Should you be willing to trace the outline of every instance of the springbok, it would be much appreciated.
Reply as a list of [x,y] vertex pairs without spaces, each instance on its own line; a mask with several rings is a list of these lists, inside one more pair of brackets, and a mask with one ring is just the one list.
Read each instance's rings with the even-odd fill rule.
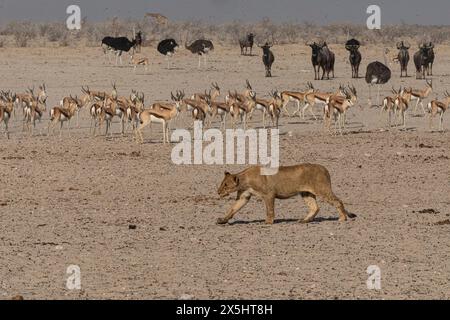
[[443,117],[450,104],[450,95],[447,90],[446,90],[444,94],[445,98],[442,102],[440,101],[434,100],[428,103],[427,108],[428,113],[429,111],[429,127],[431,131],[433,129],[432,124],[432,119],[437,115],[439,115],[439,131],[443,131]]
[[[28,88],[28,90],[24,93],[20,93],[16,94],[15,107],[18,108],[22,109],[22,114],[25,115],[25,108],[34,98],[34,85],[33,88]],[[46,104],[46,101],[48,97],[47,95],[46,86],[44,82],[43,84],[39,86],[39,91],[37,95],[37,98],[41,104]]]
[[300,112],[301,104],[305,104],[305,96],[306,94],[314,92],[314,88],[311,82],[308,82],[305,91],[301,92],[293,91],[285,91],[281,92],[282,106],[282,110],[288,114],[288,116],[291,116],[287,108],[287,106],[292,100],[292,102],[296,102],[297,106],[297,110],[292,114],[292,117],[299,113]]
[[55,125],[59,122],[60,124],[59,136],[62,137],[62,130],[64,122],[69,122],[68,129],[68,134],[70,137],[70,121],[77,111],[78,107],[78,103],[76,101],[72,101],[64,108],[59,106],[51,109],[50,114],[50,120],[48,128],[48,136],[50,136],[50,132],[54,132]]
[[272,122],[272,126],[277,129],[278,129],[279,125],[279,118],[281,114],[282,110],[282,106],[283,104],[281,96],[278,91],[272,91],[270,94],[272,98],[269,104],[268,112],[271,118]]
[[388,96],[383,99],[382,108],[381,107],[381,112],[387,112],[387,127],[389,128],[391,127],[391,123],[392,115],[394,115],[394,119],[395,119],[397,112],[397,110],[395,102],[398,96],[403,96],[403,92],[402,89],[396,90],[392,86],[392,90],[393,96]]
[[317,91],[314,91],[306,94],[304,99],[305,103],[305,105],[302,110],[302,118],[305,119],[305,114],[306,110],[310,109],[310,112],[313,116],[316,121],[318,119],[317,118],[313,111],[313,107],[317,104],[323,104],[325,108],[327,101],[331,96],[335,96],[337,95],[341,96],[345,96],[344,92],[344,88],[341,84],[339,88],[335,93],[325,93]]
[[416,103],[414,109],[414,113],[416,113],[418,105],[420,104],[424,114],[426,113],[423,103],[424,99],[426,99],[433,91],[433,85],[432,80],[426,80],[426,86],[424,89],[420,90],[412,90],[411,96],[411,100],[416,100]]
[[230,104],[230,110],[229,112],[232,119],[234,129],[239,118],[243,126],[245,131],[247,127],[247,120],[252,113],[256,105],[256,97],[252,97],[248,98],[243,101],[238,100],[238,95],[236,92],[231,96]]
[[[400,94],[396,97],[395,102],[395,107],[397,115],[395,121],[395,125],[401,125],[405,130],[406,128],[406,112],[409,107],[409,103],[411,99],[411,90],[406,89],[402,91],[402,94]],[[397,119],[398,119],[402,122],[397,123]]]
[[[249,81],[250,80],[246,80],[246,88],[243,93],[234,93],[235,97],[238,101],[243,102],[248,98],[252,98],[256,97],[256,93],[253,89]],[[225,98],[225,102],[227,102],[228,104],[231,95],[230,90]]]
[[[39,98],[39,96],[34,96],[33,89],[29,89],[29,93],[31,98],[24,101],[26,105],[24,111],[24,128],[26,125],[28,131],[30,135],[34,135],[34,130],[36,126],[36,120],[41,121],[43,114],[46,110],[46,98]],[[41,131],[40,134],[41,136]]]
[[136,74],[136,70],[138,66],[143,66],[145,70],[145,72],[147,72],[149,64],[149,59],[146,57],[138,57],[132,54],[130,57],[130,61],[133,66],[134,71]]
[[220,102],[212,100],[213,99],[209,97],[207,98],[207,102],[209,105],[209,110],[211,124],[218,114],[221,120],[221,129],[226,129],[226,118],[230,111],[230,104],[226,102]]
[[13,114],[16,98],[16,96],[10,92],[2,92],[0,96],[0,124],[3,122],[5,125],[5,135],[8,140],[10,137],[9,132],[9,128],[8,124],[12,114]]
[[60,107],[67,109],[71,103],[75,103],[77,105],[76,114],[77,117],[76,122],[76,127],[78,128],[80,127],[79,120],[79,115],[81,111],[82,108],[87,107],[89,106],[93,99],[91,95],[87,92],[84,91],[83,86],[81,91],[85,94],[80,98],[79,99],[76,95],[75,99],[71,94],[69,97],[64,97],[60,102]]
[[170,143],[169,135],[170,133],[169,125],[172,120],[177,117],[180,110],[180,103],[184,97],[184,93],[177,91],[176,96],[171,93],[173,103],[157,103],[153,105],[150,109],[147,109],[142,112],[138,114],[140,124],[135,133],[135,137],[137,142],[143,143],[144,141],[142,131],[144,128],[152,123],[161,123],[163,127],[163,144]]
[[345,88],[342,92],[346,95],[343,97],[336,95],[330,97],[326,106],[325,111],[325,117],[323,118],[328,118],[329,120],[327,127],[330,128],[331,116],[334,118],[335,130],[338,130],[341,135],[346,128],[346,115],[349,108],[354,105],[354,101],[356,100],[354,93],[350,93]]

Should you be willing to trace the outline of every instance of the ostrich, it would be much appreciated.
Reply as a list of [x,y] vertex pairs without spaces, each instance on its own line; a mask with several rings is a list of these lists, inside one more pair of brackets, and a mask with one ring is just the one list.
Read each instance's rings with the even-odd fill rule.
[[400,64],[401,69],[401,73],[400,77],[403,77],[403,73],[405,73],[407,78],[408,77],[407,68],[410,58],[409,51],[407,50],[411,47],[410,46],[407,42],[405,45],[404,41],[400,41],[402,42],[397,43],[397,48],[399,51],[397,58]]
[[135,48],[137,42],[134,38],[131,42],[128,38],[124,37],[106,37],[102,39],[102,47],[105,54],[109,51],[114,51],[116,55],[116,66],[118,62],[119,57],[120,58],[120,62],[122,65],[122,53],[125,52],[129,52],[131,48]]
[[213,50],[214,50],[214,46],[212,42],[209,40],[204,40],[200,39],[195,41],[190,45],[188,46],[186,41],[185,48],[194,54],[198,54],[199,56],[199,63],[198,68],[202,67],[201,66],[201,58],[203,55],[204,59],[204,64],[206,68],[206,60],[207,54]]
[[178,48],[179,47],[177,43],[174,39],[166,39],[161,41],[158,45],[157,49],[159,53],[165,56],[167,61],[168,67],[166,68],[170,69],[170,59]]
[[345,47],[350,53],[350,57],[349,58],[352,69],[352,78],[359,78],[359,69],[362,58],[361,54],[359,51],[360,46],[360,42],[359,41],[355,39],[351,39],[346,42]]
[[380,85],[386,84],[390,80],[391,76],[391,71],[388,65],[386,54],[388,50],[384,50],[383,54],[384,56],[384,60],[385,64],[378,61],[373,62],[368,65],[367,68],[365,79],[369,86],[369,105],[371,105],[371,87],[374,85],[378,85],[377,98],[377,106],[379,105]]

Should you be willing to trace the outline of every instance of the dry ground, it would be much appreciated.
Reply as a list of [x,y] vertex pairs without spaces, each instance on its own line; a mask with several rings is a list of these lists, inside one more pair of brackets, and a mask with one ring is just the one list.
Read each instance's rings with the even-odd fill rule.
[[[232,203],[232,198],[220,200],[215,192],[225,170],[236,172],[244,166],[175,166],[170,159],[172,146],[162,146],[160,126],[146,131],[146,144],[136,145],[130,135],[108,139],[90,136],[87,110],[83,111],[81,128],[72,130],[72,137],[25,136],[22,132],[20,111],[12,122],[11,140],[0,137],[0,297],[6,299],[19,293],[27,299],[51,299],[108,298],[143,299],[176,298],[189,294],[194,298],[333,299],[450,298],[450,264],[449,133],[429,132],[426,118],[408,115],[407,131],[384,131],[385,117],[379,110],[367,107],[367,88],[364,79],[351,80],[346,51],[333,46],[337,56],[336,80],[313,83],[322,90],[335,90],[339,83],[354,83],[360,94],[360,106],[351,109],[349,117],[349,133],[343,136],[329,136],[315,121],[287,118],[281,119],[281,161],[283,165],[311,162],[323,164],[331,171],[335,191],[358,218],[347,223],[337,223],[334,209],[324,205],[317,221],[309,225],[298,224],[307,211],[300,198],[276,202],[277,222],[273,227],[264,225],[264,205],[254,199],[227,227],[214,224]],[[22,91],[28,86],[45,81],[50,95],[48,107],[55,106],[63,95],[79,93],[81,84],[108,91],[112,80],[117,82],[119,94],[127,95],[132,87],[144,91],[147,103],[170,97],[170,90],[183,89],[188,93],[206,89],[211,81],[218,81],[223,90],[242,89],[246,79],[250,79],[259,95],[265,95],[272,89],[300,89],[313,77],[308,48],[301,46],[273,47],[276,59],[271,80],[265,78],[260,56],[240,57],[236,48],[219,48],[211,55],[208,70],[196,70],[197,58],[182,50],[174,59],[174,70],[165,70],[165,60],[151,48],[143,48],[153,63],[147,74],[141,69],[135,75],[129,67],[116,67],[104,64],[99,48],[71,49],[0,49],[0,89]],[[450,69],[449,48],[437,49],[434,82],[435,90],[439,95],[450,86]],[[73,264],[81,267],[82,291],[66,290],[66,268]],[[366,288],[367,268],[378,264],[382,273],[382,291],[371,291]],[[393,65],[393,80],[382,92],[388,95],[391,83],[397,87],[401,84],[421,88],[425,83],[411,78],[399,80],[399,65]],[[362,76],[369,61],[382,60],[381,49],[363,48]],[[37,126],[45,133],[47,119]],[[112,129],[117,133],[119,128],[116,122]],[[252,126],[258,125],[260,119],[254,119]],[[414,74],[411,62],[410,75]]]

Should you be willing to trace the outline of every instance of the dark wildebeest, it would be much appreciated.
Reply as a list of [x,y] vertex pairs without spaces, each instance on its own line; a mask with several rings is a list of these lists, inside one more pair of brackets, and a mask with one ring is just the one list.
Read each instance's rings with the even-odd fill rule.
[[[247,55],[248,53],[248,48],[250,48],[250,55],[252,55],[252,50],[254,43],[254,35],[253,33],[249,33],[246,37],[239,40],[239,43],[241,51],[241,55]],[[244,54],[244,50],[245,48],[245,52]]]
[[115,52],[116,56],[116,64],[117,64],[119,57],[122,64],[122,53],[125,52],[129,52],[131,48],[135,48],[136,43],[137,43],[135,38],[131,42],[128,38],[124,37],[105,37],[102,41],[102,47],[105,54],[109,51],[111,51]]
[[352,69],[352,78],[359,78],[359,69],[362,58],[361,54],[359,51],[360,46],[360,42],[356,39],[352,39],[347,41],[345,47],[350,53],[349,59]]
[[408,76],[407,69],[410,58],[409,51],[407,50],[411,47],[410,46],[409,44],[405,44],[404,41],[400,41],[402,42],[397,43],[397,48],[399,51],[397,58],[400,64],[401,69],[401,73],[400,77],[403,77],[403,73],[405,72],[407,78]]
[[135,36],[136,44],[135,43],[136,52],[140,53],[141,51],[141,49],[143,41],[142,32],[140,31],[138,31]]
[[335,56],[333,52],[329,50],[328,46],[325,42],[320,44],[315,42],[312,44],[308,44],[312,49],[312,57],[311,59],[313,66],[315,74],[315,80],[319,80],[320,74],[320,69],[322,69],[322,75],[321,80],[324,80],[325,76],[325,72],[327,75],[327,79],[330,80],[330,72],[332,72],[334,78],[334,70]]
[[269,45],[267,42],[263,45],[265,46],[259,46],[263,51],[263,55],[262,59],[265,66],[266,73],[265,74],[266,77],[272,77],[271,70],[272,65],[275,59],[274,55],[270,49],[272,46],[273,45]]
[[433,52],[434,45],[431,43],[427,43],[429,44],[425,44],[419,45],[419,51],[416,52],[414,56],[414,61],[416,69],[416,79],[425,79],[425,73],[429,74],[430,63],[434,62],[434,50]]

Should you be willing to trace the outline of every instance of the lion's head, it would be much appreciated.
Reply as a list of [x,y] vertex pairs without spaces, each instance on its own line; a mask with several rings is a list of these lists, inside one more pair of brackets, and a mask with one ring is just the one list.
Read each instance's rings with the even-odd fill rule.
[[230,174],[229,172],[225,172],[225,176],[218,190],[218,193],[221,198],[225,197],[237,191],[238,190],[239,182],[239,178],[235,175]]

